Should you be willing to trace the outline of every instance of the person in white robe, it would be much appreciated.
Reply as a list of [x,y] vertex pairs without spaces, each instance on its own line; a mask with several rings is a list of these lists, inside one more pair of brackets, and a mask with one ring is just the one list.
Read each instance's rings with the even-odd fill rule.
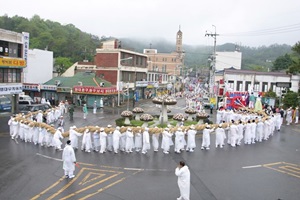
[[251,125],[252,127],[251,122],[249,119],[247,123],[245,126],[245,130],[244,143],[247,144],[251,144]]
[[74,150],[71,145],[71,141],[69,140],[68,140],[66,145],[63,150],[62,157],[63,163],[63,167],[64,173],[66,178],[73,178],[75,177],[74,172],[75,170],[76,158]]
[[14,118],[12,122],[11,123],[12,134],[11,137],[13,139],[17,138],[18,136],[19,122]]
[[41,146],[47,145],[46,144],[46,132],[47,132],[45,128],[41,127],[41,124],[38,128],[39,138],[38,144]]
[[139,131],[135,133],[135,142],[134,140],[135,148],[136,152],[139,152],[142,148],[142,137],[141,130],[139,130]]
[[237,145],[240,146],[243,138],[244,138],[244,134],[245,126],[242,121],[243,120],[239,120],[239,124],[237,125],[238,129],[238,132],[237,137],[238,137],[237,141]]
[[62,129],[60,126],[56,131],[53,136],[53,145],[56,150],[62,150],[61,146],[62,144],[61,139],[63,139],[62,132],[61,133]]
[[147,127],[145,127],[145,129],[143,133],[143,137],[142,141],[143,141],[142,153],[145,154],[146,154],[149,149],[151,148],[150,143],[150,138],[148,130],[149,132],[149,128]]
[[93,132],[93,145],[94,151],[99,152],[100,148],[100,136],[98,128],[98,126],[95,127],[97,128],[95,132]]
[[24,122],[23,127],[23,136],[24,134],[23,138],[24,136],[24,141],[27,142],[31,142],[31,140],[29,130],[29,126],[28,122]]
[[181,161],[180,160],[179,164],[175,170],[175,174],[178,178],[178,180],[177,181],[180,192],[180,197],[176,199],[178,200],[190,200],[190,172],[188,166],[185,165],[185,162]]
[[106,152],[107,140],[107,135],[104,130],[104,128],[100,128],[100,135],[99,133],[100,137],[100,149],[99,153],[104,153]]
[[175,153],[179,153],[182,151],[180,150],[184,148],[183,138],[184,140],[184,133],[183,133],[181,128],[178,128],[176,132],[175,133],[175,144],[174,149]]
[[165,128],[165,129],[162,133],[162,137],[161,148],[163,149],[163,153],[165,154],[169,154],[170,148],[171,145],[172,147],[173,143],[172,138],[172,134],[168,131],[170,130],[169,128]]
[[255,120],[253,119],[251,123],[251,143],[254,144],[255,144],[256,129],[256,127],[257,125]]
[[41,110],[39,110],[37,115],[36,116],[36,120],[38,123],[42,123],[43,121],[43,114]]
[[19,124],[18,133],[18,137],[19,135],[20,140],[24,140],[25,136],[24,138],[24,122],[22,119]]
[[193,152],[196,147],[195,137],[197,133],[196,129],[195,131],[195,126],[193,125],[192,124],[187,132],[187,142],[186,151]]
[[119,149],[121,150],[119,151],[125,152],[126,142],[126,131],[122,133],[121,132],[120,140],[120,144],[118,145],[120,145]]
[[113,135],[111,130],[109,129],[113,126],[109,125],[106,127],[109,128],[107,133],[106,131],[107,137],[107,146],[106,147],[108,151],[113,151]]
[[126,134],[126,140],[125,144],[126,142],[125,147],[126,153],[131,153],[133,152],[134,142],[134,136],[131,128],[128,128],[125,134]]
[[286,120],[287,124],[285,125],[290,125],[292,122],[292,110],[293,109],[289,108],[286,113]]
[[222,124],[219,124],[217,129],[215,131],[216,135],[216,139],[215,144],[217,149],[218,147],[222,148],[224,147],[224,141],[226,138],[226,136],[224,128],[222,128]]
[[89,129],[86,129],[84,132],[82,142],[81,150],[86,150],[84,151],[90,153],[92,148],[92,143],[91,134]]
[[209,150],[210,148],[210,132],[211,134],[214,130],[214,128],[211,129],[210,125],[206,125],[205,129],[203,130],[203,134],[202,141],[201,150],[205,150],[203,149]]
[[8,121],[9,131],[11,138],[13,134],[13,128],[11,127],[13,127],[12,123],[14,119],[14,118],[12,115]]
[[76,126],[71,126],[69,130],[69,140],[71,140],[71,144],[72,148],[77,149],[78,149],[78,138],[82,136],[82,134],[77,132],[75,129],[76,129]]
[[276,113],[275,118],[275,126],[277,131],[281,131],[280,130],[282,123],[282,119],[280,113]]
[[121,129],[119,128],[121,127],[117,126],[113,133],[113,138],[112,136],[113,140],[113,148],[115,153],[117,154],[119,149],[120,140],[121,134],[119,130]]
[[159,147],[159,142],[160,132],[155,132],[157,133],[153,133],[152,136],[152,144],[154,152],[157,152]]
[[236,147],[236,145],[238,138],[238,129],[237,125],[236,125],[234,120],[232,120],[232,125],[231,123],[230,128],[231,139],[230,143],[231,147]]
[[262,142],[263,136],[263,130],[264,124],[261,119],[260,119],[257,124],[256,130],[257,128],[257,134],[256,141],[261,142]]

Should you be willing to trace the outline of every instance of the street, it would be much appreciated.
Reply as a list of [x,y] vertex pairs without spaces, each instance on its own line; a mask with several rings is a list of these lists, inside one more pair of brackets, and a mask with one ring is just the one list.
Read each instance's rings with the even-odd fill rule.
[[[7,123],[8,117],[1,116],[0,143],[1,147],[0,154],[2,161],[0,167],[0,199],[12,199],[16,200],[31,199],[92,199],[115,200],[175,200],[179,195],[179,190],[177,184],[177,178],[174,173],[176,167],[179,161],[185,161],[191,171],[191,200],[255,200],[259,199],[270,200],[299,200],[300,194],[300,161],[299,157],[300,145],[300,132],[299,125],[282,126],[282,130],[276,133],[267,141],[250,145],[244,145],[234,148],[227,145],[222,149],[216,149],[214,144],[216,135],[211,135],[211,150],[200,150],[202,139],[202,132],[198,132],[196,139],[197,146],[195,152],[183,152],[179,154],[175,154],[172,147],[169,155],[163,154],[161,149],[157,152],[150,151],[145,155],[135,152],[129,154],[121,152],[117,154],[110,152],[100,154],[95,152],[87,153],[76,149],[76,155],[79,166],[75,169],[75,179],[64,179],[61,159],[62,153],[51,148],[38,146],[20,141],[10,140]],[[122,108],[104,108],[104,112],[94,115],[90,109],[87,120],[83,120],[83,113],[78,109],[74,114],[74,122],[70,122],[66,116],[66,130],[72,125],[79,127],[91,125],[105,126],[109,124],[115,125],[114,119],[119,118],[122,110],[126,109],[126,106]],[[137,106],[142,107],[146,113],[158,114],[159,110],[150,100],[138,102]],[[179,112],[184,113],[184,101],[180,99],[178,104],[172,108],[172,114]],[[63,144],[67,141],[65,137]]]

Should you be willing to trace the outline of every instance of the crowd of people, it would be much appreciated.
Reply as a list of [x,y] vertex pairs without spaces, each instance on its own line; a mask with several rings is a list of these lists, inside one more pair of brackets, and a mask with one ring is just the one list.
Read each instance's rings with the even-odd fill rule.
[[[209,150],[211,142],[210,134],[216,132],[215,144],[216,148],[223,148],[225,144],[225,140],[227,137],[227,142],[232,148],[241,145],[243,140],[245,144],[252,144],[266,140],[274,134],[275,130],[280,131],[283,120],[282,110],[275,113],[271,112],[265,115],[247,110],[229,110],[219,109],[216,116],[216,125],[210,125],[208,124],[202,125],[203,130],[197,129],[197,126],[192,125],[187,127],[183,126],[172,127],[170,126],[163,129],[156,127],[156,132],[149,133],[149,128],[118,127],[113,128],[110,124],[106,127],[101,127],[87,128],[80,132],[76,126],[71,126],[68,132],[68,138],[72,141],[71,146],[75,149],[79,148],[84,151],[89,153],[93,151],[103,153],[110,151],[117,154],[120,151],[128,153],[135,151],[145,154],[152,148],[156,152],[161,148],[164,154],[168,154],[173,145],[175,154],[184,151],[192,152],[196,149],[195,135],[203,133],[201,149]],[[65,108],[61,106],[48,113],[46,122],[50,124],[53,128],[51,132],[48,126],[43,126],[42,119],[43,114],[40,110],[36,115],[27,115],[27,120],[23,114],[24,120],[18,120],[13,115],[7,124],[10,126],[10,134],[12,139],[19,139],[22,141],[48,147],[53,147],[58,150],[62,150],[62,142],[64,130],[64,119],[62,114]],[[291,124],[292,115],[291,109],[287,109],[286,116],[287,125]],[[57,124],[57,128],[52,124]]]

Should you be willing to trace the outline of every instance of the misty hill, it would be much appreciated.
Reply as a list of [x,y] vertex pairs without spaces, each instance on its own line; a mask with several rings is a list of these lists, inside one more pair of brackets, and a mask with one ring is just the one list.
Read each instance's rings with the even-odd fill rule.
[[[96,48],[100,47],[101,41],[111,39],[104,36],[100,38],[97,36],[90,33],[83,32],[72,24],[62,25],[58,22],[42,19],[37,15],[35,15],[30,19],[18,16],[9,17],[6,15],[0,17],[0,28],[17,32],[30,32],[30,48],[47,49],[54,52],[54,57],[65,57],[70,58],[71,62],[75,62],[86,59],[93,60],[94,53]],[[242,69],[250,69],[265,70],[272,67],[272,62],[278,57],[291,52],[291,46],[287,45],[275,45],[256,47],[251,47],[243,46],[239,47],[242,54]],[[199,46],[183,45],[185,52],[185,65],[194,68],[207,66],[207,62],[208,56],[212,54],[213,50],[213,46]],[[122,48],[143,52],[143,49],[150,48],[150,44],[145,40],[129,38],[119,38],[122,44]],[[161,53],[169,53],[175,50],[175,43],[170,42],[163,39],[158,38],[152,40],[151,48],[157,49]],[[217,51],[233,51],[237,48],[234,44],[229,43],[217,46]]]

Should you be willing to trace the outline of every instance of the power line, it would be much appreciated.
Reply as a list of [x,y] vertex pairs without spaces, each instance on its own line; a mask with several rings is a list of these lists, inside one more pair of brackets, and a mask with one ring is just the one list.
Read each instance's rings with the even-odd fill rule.
[[240,32],[234,33],[227,33],[221,35],[223,36],[258,36],[263,35],[278,34],[291,32],[300,31],[300,23],[296,23],[298,24],[295,24],[284,26],[272,28],[264,29],[253,31]]

